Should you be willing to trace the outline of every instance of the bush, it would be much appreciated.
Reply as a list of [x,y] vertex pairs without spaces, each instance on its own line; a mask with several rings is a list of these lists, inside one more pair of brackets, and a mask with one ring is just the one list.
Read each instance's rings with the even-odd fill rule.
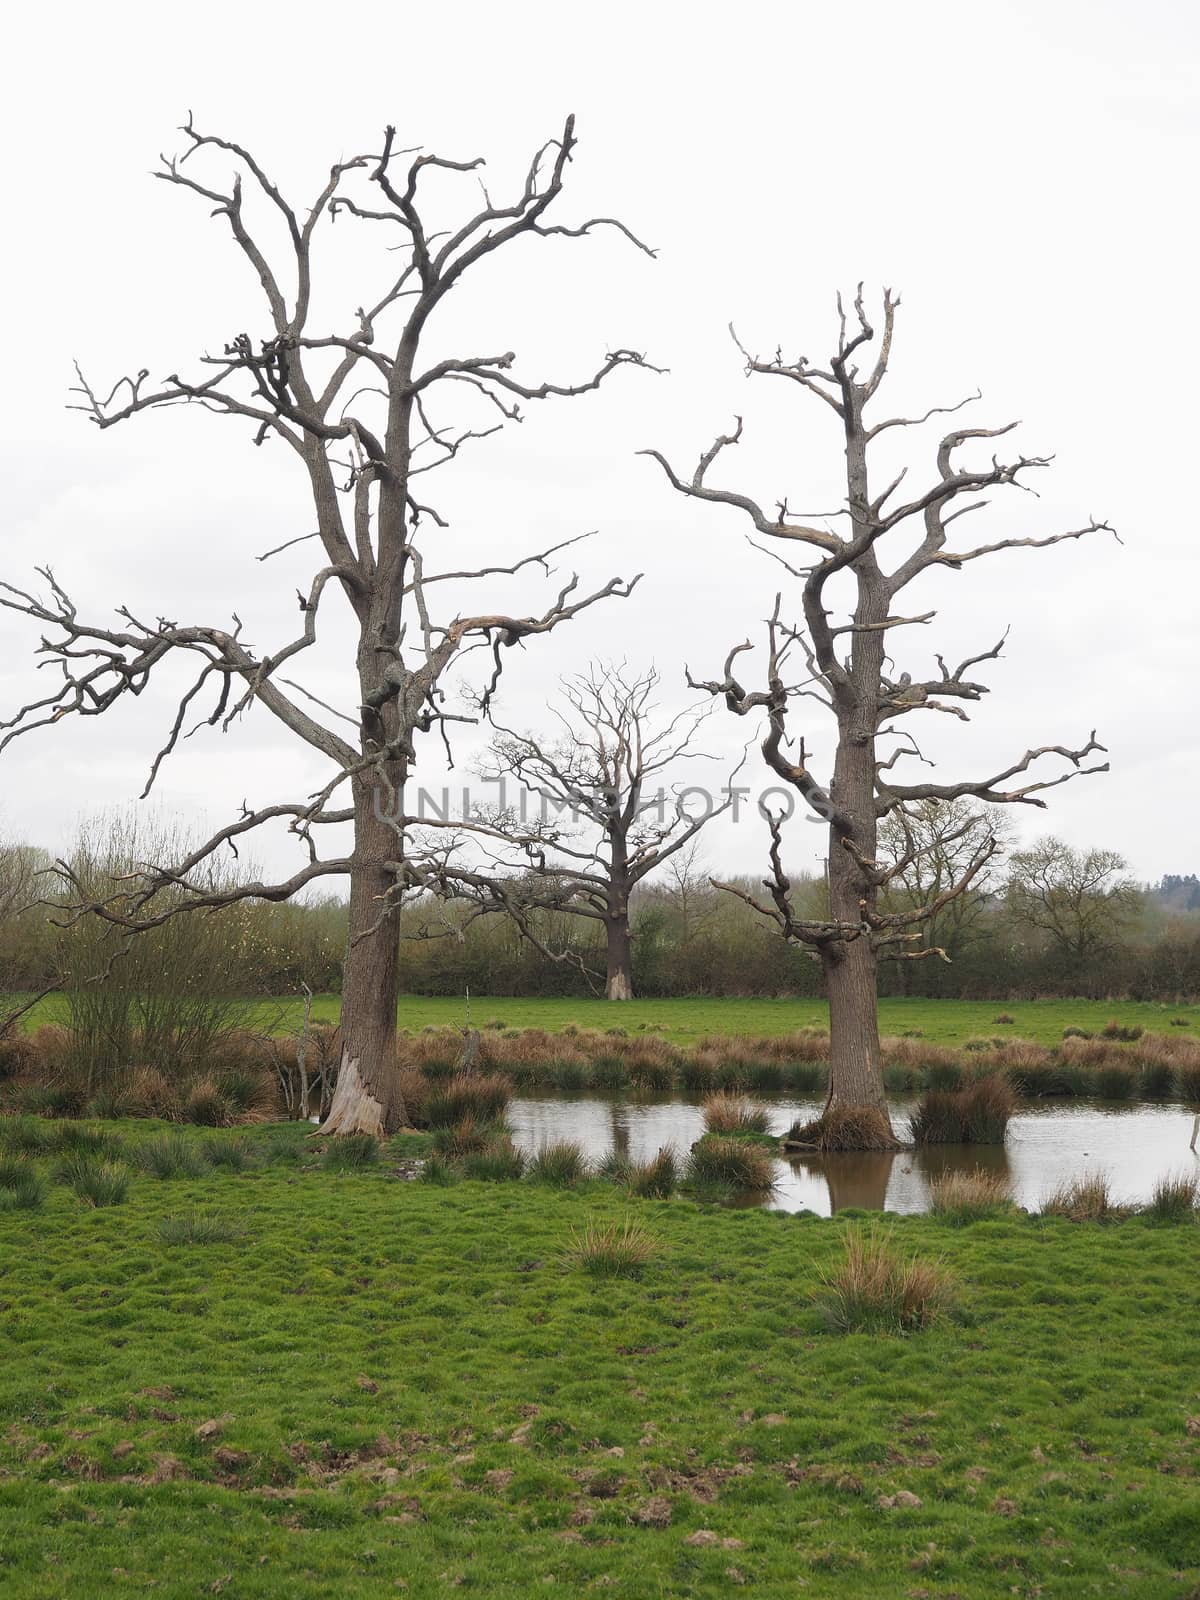
[[494,1120],[504,1111],[510,1098],[511,1084],[507,1078],[499,1075],[457,1074],[430,1090],[425,1101],[423,1117],[430,1128],[446,1128],[469,1117],[481,1120]]
[[218,1213],[193,1211],[182,1215],[165,1217],[159,1223],[159,1238],[166,1245],[208,1245],[240,1242],[245,1236],[245,1230],[233,1220]]
[[195,1141],[180,1133],[171,1132],[160,1134],[142,1143],[136,1151],[137,1160],[144,1170],[160,1179],[193,1178],[201,1176],[206,1168],[203,1154]]
[[1194,1220],[1200,1203],[1200,1175],[1193,1171],[1160,1177],[1156,1182],[1151,1199],[1145,1208],[1145,1214],[1157,1221],[1177,1222]]
[[911,1118],[910,1135],[916,1144],[1004,1144],[1008,1122],[1014,1110],[1013,1094],[1006,1081],[999,1077],[986,1077],[957,1092],[930,1092],[923,1096]]
[[737,1096],[720,1092],[706,1099],[702,1108],[706,1133],[733,1136],[752,1134],[761,1136],[769,1131],[770,1115],[765,1108],[753,1105]]
[[1010,1182],[1006,1175],[978,1169],[973,1172],[949,1173],[933,1182],[931,1189],[931,1213],[957,1226],[1013,1210]]
[[527,1176],[532,1181],[555,1187],[572,1187],[587,1175],[587,1160],[582,1145],[572,1141],[558,1141],[542,1145],[528,1163]]
[[1047,1197],[1042,1206],[1043,1215],[1061,1217],[1076,1222],[1101,1222],[1111,1220],[1120,1213],[1112,1200],[1107,1176],[1101,1172],[1081,1177],[1062,1184]]
[[0,1212],[40,1209],[45,1202],[46,1188],[44,1181],[32,1164],[27,1161],[11,1159],[0,1159]]
[[699,1053],[683,1060],[680,1065],[679,1076],[681,1086],[689,1092],[695,1094],[707,1092],[713,1088],[717,1077],[717,1069],[713,1060],[705,1053]]
[[628,1220],[622,1223],[593,1223],[573,1234],[565,1254],[567,1264],[599,1277],[617,1276],[639,1277],[657,1253],[657,1240],[638,1220]]
[[477,1181],[500,1182],[520,1180],[526,1169],[526,1158],[507,1135],[495,1138],[481,1150],[466,1155],[461,1163],[464,1176]]
[[629,1163],[624,1174],[624,1181],[630,1192],[637,1197],[661,1199],[669,1198],[677,1186],[679,1178],[678,1155],[672,1146],[664,1146],[650,1161],[643,1163]]
[[122,1204],[127,1198],[131,1175],[125,1166],[111,1161],[97,1161],[77,1157],[69,1183],[78,1197],[94,1209]]
[[599,1178],[623,1184],[628,1181],[628,1177],[634,1165],[626,1154],[612,1148],[597,1164],[596,1173]]
[[380,1141],[367,1132],[350,1134],[330,1136],[326,1141],[322,1156],[322,1166],[327,1169],[337,1171],[357,1170],[378,1164],[380,1154]]
[[770,1153],[761,1146],[741,1138],[706,1135],[692,1146],[686,1168],[688,1182],[701,1190],[728,1189],[743,1194],[768,1195],[775,1187],[774,1165]]
[[815,1300],[831,1327],[841,1332],[909,1333],[923,1330],[957,1309],[956,1282],[940,1262],[902,1258],[893,1248],[888,1235],[851,1230],[847,1236],[844,1263],[824,1276]]

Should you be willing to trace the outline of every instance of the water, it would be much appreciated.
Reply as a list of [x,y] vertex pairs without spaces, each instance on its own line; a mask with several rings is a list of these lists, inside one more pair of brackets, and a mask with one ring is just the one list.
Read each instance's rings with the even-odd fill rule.
[[[1090,1103],[1026,1108],[1010,1120],[1007,1146],[935,1146],[893,1154],[861,1153],[776,1160],[777,1189],[766,1205],[786,1211],[809,1210],[824,1215],[853,1206],[915,1214],[929,1209],[931,1181],[951,1171],[983,1168],[1008,1176],[1017,1204],[1037,1211],[1046,1195],[1064,1181],[1098,1170],[1107,1174],[1114,1200],[1125,1205],[1147,1201],[1159,1176],[1200,1168],[1200,1158],[1189,1150],[1195,1112],[1179,1106]],[[586,1096],[515,1099],[507,1113],[516,1143],[528,1153],[548,1142],[568,1139],[580,1142],[591,1159],[598,1160],[613,1150],[641,1162],[669,1143],[683,1156],[704,1130],[700,1104],[679,1100]],[[782,1133],[798,1118],[814,1117],[822,1108],[822,1099],[755,1099],[771,1111],[771,1133]],[[913,1102],[893,1101],[893,1117],[902,1138]]]

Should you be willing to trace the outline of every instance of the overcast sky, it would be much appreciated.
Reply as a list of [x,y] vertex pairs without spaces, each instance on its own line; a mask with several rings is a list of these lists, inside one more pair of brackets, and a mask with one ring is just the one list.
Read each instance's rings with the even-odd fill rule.
[[[838,287],[903,292],[886,411],[922,410],[983,390],[967,419],[1023,422],[1016,449],[1057,457],[1032,496],[999,498],[986,537],[1037,535],[1107,517],[1121,532],[1041,552],[1013,551],[927,581],[907,609],[940,609],[930,628],[906,630],[898,664],[924,677],[937,651],[957,660],[1010,637],[969,725],[931,715],[919,732],[941,782],[996,771],[1034,745],[1104,740],[1114,770],[1053,791],[1049,812],[1020,811],[1021,829],[1120,849],[1139,878],[1200,870],[1195,648],[1198,559],[1190,474],[1196,425],[1197,12],[1181,3],[816,5],[498,4],[249,7],[216,0],[191,9],[133,4],[27,9],[11,23],[5,104],[6,191],[3,578],[24,585],[47,562],[87,614],[105,619],[114,607],[223,626],[235,610],[264,649],[292,636],[313,546],[260,565],[254,556],[309,529],[312,516],[283,447],[256,451],[241,423],[179,408],[101,433],[65,406],[74,357],[104,390],[124,370],[180,370],[239,331],[263,332],[258,285],[202,202],[149,177],[158,152],[181,150],[183,117],[249,145],[297,205],[310,203],[335,158],[379,149],[383,124],[396,123],[399,142],[458,157],[486,156],[493,195],[520,181],[531,152],[576,112],[580,142],[559,220],[617,214],[660,253],[653,263],[615,236],[531,245],[480,276],[429,346],[431,355],[515,349],[525,381],[578,379],[617,344],[642,350],[666,375],[621,371],[595,397],[529,407],[526,424],[485,442],[438,484],[438,505],[453,519],[444,562],[511,560],[554,539],[599,530],[572,558],[585,584],[645,572],[632,599],[610,602],[511,660],[499,715],[515,727],[542,727],[555,678],[599,656],[659,667],[670,709],[687,702],[682,663],[708,677],[734,642],[759,636],[782,571],[747,547],[737,513],[680,500],[637,450],[654,445],[690,471],[700,451],[744,412],[746,437],[712,481],[807,511],[838,504],[840,447],[834,415],[790,386],[746,377],[727,325],[753,350],[829,354]],[[135,801],[174,704],[155,690],[99,720],[68,719],[4,752],[0,830],[58,850],[84,814]],[[220,824],[237,805],[305,795],[322,781],[321,765],[259,711],[224,738],[205,731],[162,774],[156,802],[195,826]],[[340,230],[331,244],[325,302],[337,328],[388,271],[377,237]],[[0,716],[34,693],[36,631],[0,614]],[[708,865],[753,872],[764,855],[759,823],[711,834]],[[329,650],[304,681],[351,706],[332,625]],[[899,440],[915,486],[932,472],[933,431]],[[749,731],[718,708],[703,738],[727,758]],[[796,724],[823,775],[831,736],[816,707]],[[527,611],[546,594],[535,575],[488,601]],[[789,859],[815,867],[823,835],[796,822]],[[444,780],[432,748],[419,776],[432,789]],[[206,169],[217,188],[229,170],[219,155]],[[267,870],[289,859],[264,845]]]

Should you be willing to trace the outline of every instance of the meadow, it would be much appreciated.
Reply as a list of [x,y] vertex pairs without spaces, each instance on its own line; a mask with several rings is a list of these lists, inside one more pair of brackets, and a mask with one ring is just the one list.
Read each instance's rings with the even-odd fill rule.
[[[682,998],[636,1000],[617,1004],[595,998],[438,997],[402,996],[397,1013],[401,1028],[484,1026],[497,1021],[512,1029],[538,1028],[553,1033],[569,1026],[601,1030],[618,1025],[630,1032],[652,1029],[680,1045],[713,1035],[776,1036],[807,1028],[828,1029],[828,1009],[822,999]],[[1117,1000],[1060,999],[1006,1002],[892,998],[879,1001],[880,1034],[902,1036],[917,1030],[932,1043],[960,1045],[969,1039],[996,1034],[996,1017],[1008,1016],[1012,1035],[1049,1045],[1059,1042],[1066,1026],[1098,1033],[1111,1018],[1126,1026],[1160,1031],[1175,1017],[1200,1035],[1200,1006]],[[300,1000],[261,1001],[254,1008],[252,1021],[275,1032],[297,1032],[304,1012]],[[32,1008],[23,1021],[28,1030],[65,1019],[65,997],[52,994]],[[333,993],[314,996],[312,1015],[316,1021],[337,1022],[341,998]]]
[[[612,1185],[404,1181],[429,1138],[400,1137],[372,1164],[341,1170],[319,1161],[305,1126],[173,1131],[197,1156],[189,1176],[157,1178],[137,1150],[170,1130],[127,1122],[106,1127],[132,1177],[122,1204],[88,1207],[65,1182],[48,1182],[43,1209],[0,1211],[0,1591],[16,1600],[132,1593],[250,1597],[567,1593],[624,1596],[919,1596],[1116,1596],[1170,1600],[1200,1595],[1200,1388],[1194,1332],[1200,1323],[1200,1233],[1194,1219],[1168,1224],[1137,1217],[1102,1225],[1011,1213],[958,1228],[936,1218],[819,1219],[631,1198]],[[817,1301],[853,1229],[885,1227],[897,1252],[944,1264],[958,1283],[958,1309],[922,1333],[837,1333]],[[591,1276],[571,1252],[589,1226],[633,1220],[650,1236],[649,1256],[638,1276]],[[62,1158],[63,1123],[30,1124],[60,1146],[27,1157],[50,1180]]]

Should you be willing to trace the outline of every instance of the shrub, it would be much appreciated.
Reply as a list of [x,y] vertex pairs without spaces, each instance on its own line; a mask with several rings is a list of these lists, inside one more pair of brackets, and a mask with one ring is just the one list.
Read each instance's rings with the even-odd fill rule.
[[27,1161],[12,1159],[0,1159],[0,1211],[29,1210],[40,1209],[46,1198],[46,1187],[44,1181],[32,1164]]
[[70,1184],[77,1196],[93,1209],[123,1204],[127,1198],[130,1182],[130,1173],[126,1167],[118,1163],[76,1158]]
[[978,1169],[973,1172],[952,1172],[934,1181],[931,1187],[931,1213],[958,1226],[1012,1210],[1011,1185],[1006,1175]]
[[245,1236],[245,1230],[232,1219],[218,1213],[194,1211],[161,1219],[158,1230],[160,1239],[166,1245],[208,1245],[240,1242]]
[[35,1110],[48,1117],[76,1118],[82,1115],[88,1098],[87,1088],[83,1080],[67,1079],[47,1085],[34,1085],[25,1090],[20,1098],[26,1109]]
[[631,1194],[641,1198],[665,1199],[671,1196],[678,1184],[679,1178],[679,1165],[677,1151],[670,1145],[661,1148],[650,1161],[642,1163],[628,1163],[624,1177],[624,1181]]
[[1145,1214],[1155,1220],[1175,1222],[1194,1220],[1200,1203],[1200,1174],[1193,1171],[1163,1176],[1156,1181],[1150,1201],[1145,1208]]
[[160,1179],[192,1178],[199,1177],[205,1170],[204,1156],[195,1140],[177,1132],[170,1132],[157,1135],[141,1144],[136,1151],[136,1158],[145,1171]]
[[306,1149],[299,1139],[287,1133],[279,1132],[274,1134],[257,1147],[264,1162],[270,1165],[281,1164],[299,1164],[305,1157]]
[[243,1065],[232,1065],[224,1068],[215,1075],[215,1088],[234,1117],[253,1113],[269,1113],[277,1109],[276,1087],[269,1082],[263,1073]]
[[1014,1110],[1013,1094],[1006,1081],[998,1076],[989,1076],[955,1092],[929,1092],[922,1097],[911,1119],[910,1136],[916,1144],[968,1143],[981,1144],[1004,1144],[1008,1122]]
[[631,1219],[620,1223],[593,1223],[573,1234],[565,1254],[566,1263],[598,1277],[616,1276],[638,1277],[657,1255],[657,1240],[640,1222]]
[[463,1176],[478,1181],[502,1182],[520,1180],[526,1169],[526,1161],[522,1152],[516,1148],[510,1137],[505,1135],[495,1138],[482,1150],[468,1154],[462,1161]]
[[765,1108],[751,1104],[737,1096],[719,1092],[705,1100],[702,1108],[706,1133],[733,1136],[752,1134],[763,1135],[769,1131],[770,1115]]
[[956,1282],[940,1262],[901,1257],[893,1248],[889,1236],[852,1229],[846,1237],[845,1257],[841,1265],[824,1276],[815,1300],[831,1327],[842,1332],[871,1332],[904,1333],[922,1331],[957,1309]]
[[1010,1025],[1015,1024],[1016,1020],[1012,1015],[1002,1012],[993,1018],[994,1025]]
[[0,1036],[0,1081],[19,1077],[29,1070],[37,1055],[37,1050],[28,1036],[14,1032],[10,1032]]
[[542,1145],[528,1163],[527,1176],[532,1181],[556,1187],[571,1187],[587,1175],[587,1161],[582,1145],[573,1141],[557,1141]]
[[251,1164],[251,1157],[249,1149],[243,1139],[231,1137],[221,1137],[208,1140],[203,1147],[204,1156],[212,1167],[233,1172],[244,1172]]
[[484,1120],[493,1120],[503,1112],[510,1098],[511,1086],[507,1078],[499,1075],[469,1074],[457,1074],[430,1090],[424,1105],[424,1119],[431,1128],[448,1127],[469,1117]]
[[378,1164],[380,1153],[380,1141],[367,1132],[332,1136],[327,1139],[322,1154],[322,1166],[329,1170],[344,1171],[360,1169]]
[[741,1138],[707,1135],[699,1140],[690,1151],[686,1169],[688,1182],[702,1190],[729,1189],[744,1194],[767,1195],[775,1188],[774,1165],[770,1153],[761,1146]]
[[1107,1176],[1101,1172],[1077,1178],[1059,1185],[1044,1201],[1042,1209],[1043,1215],[1061,1217],[1077,1222],[1101,1222],[1110,1220],[1120,1213],[1112,1200]]
[[917,1076],[915,1069],[909,1066],[898,1063],[889,1063],[883,1067],[883,1078],[886,1089],[892,1094],[903,1094],[912,1092],[917,1086],[916,1080]]

